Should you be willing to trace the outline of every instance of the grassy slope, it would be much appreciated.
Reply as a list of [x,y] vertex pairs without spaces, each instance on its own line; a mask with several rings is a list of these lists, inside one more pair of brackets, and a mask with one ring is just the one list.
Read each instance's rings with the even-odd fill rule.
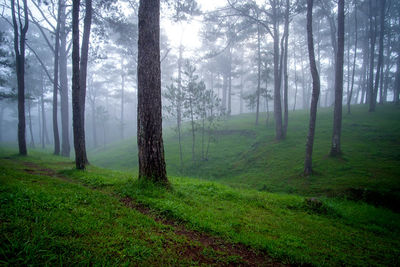
[[[316,136],[313,160],[315,176],[305,179],[301,176],[303,165],[308,122],[308,114],[303,111],[290,112],[288,135],[286,140],[278,143],[274,139],[273,120],[267,129],[264,125],[254,126],[254,114],[235,116],[223,123],[216,142],[211,144],[209,160],[193,164],[191,160],[191,137],[187,130],[184,135],[184,165],[182,170],[179,166],[179,151],[176,135],[170,131],[164,136],[168,173],[172,175],[209,179],[242,188],[251,188],[273,192],[283,192],[304,195],[352,195],[356,198],[362,196],[363,192],[371,192],[375,194],[366,194],[372,198],[386,195],[388,200],[399,199],[400,183],[400,119],[400,108],[392,106],[379,107],[376,113],[368,113],[365,106],[354,106],[352,115],[344,115],[343,124],[342,143],[344,154],[341,159],[327,157],[330,147],[332,120],[332,111],[328,109],[320,109],[318,114]],[[108,168],[137,172],[137,149],[134,140],[128,140],[104,149],[100,149],[89,155],[94,164]],[[197,137],[197,156],[201,155],[200,136]]]
[[[128,263],[145,265],[176,264],[191,265],[179,256],[179,251],[169,248],[171,241],[182,242],[167,229],[139,213],[122,206],[112,195],[128,196],[166,216],[186,224],[190,228],[206,232],[265,251],[285,262],[332,266],[343,265],[379,265],[394,266],[400,264],[400,215],[387,210],[360,203],[324,198],[322,207],[316,208],[306,204],[303,197],[291,195],[262,192],[251,189],[236,189],[216,183],[190,179],[171,177],[173,190],[165,190],[151,185],[141,184],[131,178],[129,173],[111,171],[92,166],[84,172],[74,170],[72,163],[60,162],[66,159],[35,152],[29,158],[10,156],[10,152],[4,152],[0,162],[1,169],[0,180],[0,223],[1,227],[0,258],[13,265],[30,263],[49,264],[97,263],[106,265]],[[74,181],[97,188],[109,194],[91,190],[80,185],[41,175],[26,174],[26,160],[52,169]],[[4,159],[5,153],[10,159]]]

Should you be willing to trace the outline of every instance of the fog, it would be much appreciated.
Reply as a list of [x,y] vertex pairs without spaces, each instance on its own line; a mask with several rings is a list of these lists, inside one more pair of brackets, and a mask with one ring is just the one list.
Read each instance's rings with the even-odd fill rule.
[[[286,1],[204,1],[180,0],[176,1],[161,1],[161,35],[160,42],[163,120],[164,129],[177,127],[176,101],[182,101],[182,122],[207,120],[211,126],[214,120],[225,120],[231,116],[244,113],[254,113],[255,123],[265,124],[266,112],[274,112],[277,79],[282,111],[291,112],[298,110],[309,110],[311,103],[312,87],[307,46],[306,15],[306,1],[289,1],[288,22],[285,17]],[[137,118],[137,73],[138,1],[120,1],[95,2],[89,48],[85,113],[85,127],[86,145],[89,150],[99,148],[136,136]],[[379,75],[376,97],[378,103],[398,101],[399,87],[398,77],[399,67],[399,1],[386,1],[384,8],[384,27],[380,26],[380,1],[346,1],[345,6],[343,85],[343,109],[349,104],[369,104],[371,89]],[[52,148],[54,141],[54,43],[57,24],[57,3],[53,1],[28,2],[30,24],[26,39],[25,93],[26,141],[31,146]],[[321,86],[318,108],[332,107],[335,100],[335,66],[337,46],[337,9],[335,1],[324,0],[314,3],[313,31],[315,55]],[[5,0],[2,4],[1,25],[1,50],[0,83],[1,87],[0,142],[17,143],[17,84],[10,3]],[[71,81],[72,77],[71,44],[71,2],[65,1],[64,30],[64,51],[67,61],[59,64],[60,91],[68,90],[68,100],[58,96],[56,113],[60,139],[63,131],[68,131],[69,143],[73,140],[72,128]],[[189,115],[189,107],[185,99],[177,100],[177,90],[191,96],[198,108]],[[63,113],[68,112],[67,127],[62,128]],[[278,50],[274,51],[274,37],[278,42]],[[67,101],[67,111],[61,109],[63,102]],[[190,86],[196,86],[196,92],[189,92]],[[67,69],[66,76],[60,73],[63,67]],[[385,30],[380,44],[381,29]],[[283,97],[287,87],[287,100]],[[284,31],[287,22],[288,32]],[[273,62],[276,56],[278,65]]]

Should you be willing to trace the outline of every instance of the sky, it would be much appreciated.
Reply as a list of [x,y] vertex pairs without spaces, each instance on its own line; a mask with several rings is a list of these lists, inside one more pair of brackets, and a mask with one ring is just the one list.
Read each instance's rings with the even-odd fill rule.
[[[179,48],[181,37],[182,39],[182,43],[189,54],[201,46],[201,39],[199,35],[202,25],[202,21],[200,17],[195,17],[192,21],[188,22],[180,23],[175,23],[168,19],[164,16],[161,22],[162,26],[168,34],[169,42],[171,46],[175,49]],[[225,5],[226,5],[226,0],[202,0],[197,2],[203,12],[214,10]]]

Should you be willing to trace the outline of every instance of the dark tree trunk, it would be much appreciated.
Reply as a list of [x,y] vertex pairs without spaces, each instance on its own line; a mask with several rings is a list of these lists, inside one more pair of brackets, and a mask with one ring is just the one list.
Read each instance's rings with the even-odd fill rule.
[[307,0],[307,33],[308,49],[310,64],[310,68],[313,81],[312,97],[311,104],[310,113],[309,130],[307,138],[306,148],[306,152],[304,168],[304,175],[308,176],[312,174],[312,156],[314,139],[316,123],[317,110],[318,100],[320,92],[320,81],[318,72],[315,61],[314,46],[313,40],[312,23],[312,18],[313,0]]
[[76,168],[81,170],[85,169],[86,162],[85,161],[85,154],[84,129],[83,131],[84,126],[82,118],[83,108],[81,102],[81,93],[79,63],[79,18],[80,0],[73,0],[72,21],[72,88],[72,100],[73,122],[74,147],[75,149],[75,160]]
[[69,127],[69,110],[68,87],[67,62],[67,35],[66,26],[65,1],[61,0],[61,4],[60,17],[60,53],[59,57],[60,83],[61,121],[62,134],[61,155],[65,157],[70,157]]
[[356,63],[357,54],[358,34],[358,29],[357,10],[357,3],[358,2],[354,1],[354,6],[355,6],[354,10],[355,22],[354,20],[355,26],[354,27],[355,32],[355,36],[354,53],[352,70],[351,81],[351,86],[347,101],[347,113],[350,114],[351,112],[351,107],[350,107],[353,94],[354,82],[355,73]]
[[342,109],[343,87],[343,72],[344,50],[344,0],[338,0],[338,43],[336,60],[335,81],[335,95],[334,116],[333,129],[332,144],[330,154],[332,156],[336,156],[341,154],[341,138],[342,116]]
[[382,68],[383,54],[383,49],[384,29],[384,25],[385,1],[387,0],[381,0],[380,3],[380,28],[379,47],[379,51],[377,67],[375,81],[374,87],[371,95],[369,109],[370,112],[374,112],[376,107],[378,89],[381,75]]
[[289,25],[289,10],[290,6],[289,4],[289,0],[286,0],[285,22],[285,27],[284,31],[285,37],[284,43],[285,41],[284,50],[284,60],[283,64],[284,84],[284,112],[283,131],[283,137],[285,138],[287,134],[288,122],[288,69],[288,47]]
[[295,89],[294,100],[293,111],[297,110],[296,109],[297,100],[298,88],[298,81],[297,72],[296,65],[297,67],[296,58],[296,54],[295,52],[296,48],[294,47],[293,51],[294,67],[295,84]]
[[80,113],[82,128],[82,134],[81,139],[82,137],[82,154],[85,164],[89,164],[87,157],[86,151],[85,130],[85,109],[86,91],[87,71],[87,67],[89,47],[89,43],[91,27],[92,17],[92,0],[86,0],[85,18],[84,19],[82,40],[81,53],[80,64],[79,68],[80,74],[79,73],[80,85],[80,97],[81,113]]
[[60,42],[59,38],[60,34],[60,25],[61,5],[61,1],[58,1],[58,6],[57,23],[55,35],[54,54],[54,65],[53,88],[53,102],[52,115],[53,125],[54,147],[54,154],[59,156],[60,152],[60,144],[58,124],[58,102],[59,74],[58,69],[59,71],[59,52]]
[[[27,155],[26,138],[25,106],[25,80],[24,82],[25,74],[25,45],[26,35],[28,28],[29,24],[28,19],[28,13],[27,0],[23,0],[24,24],[22,22],[21,13],[19,9],[20,8],[19,4],[17,5],[18,11],[15,10],[15,0],[11,0],[11,6],[12,18],[14,34],[14,49],[16,60],[16,69],[18,89],[18,135],[19,155]],[[17,22],[16,14],[18,14],[18,18],[19,24]]]
[[260,26],[261,25],[257,24],[257,91],[256,113],[256,120],[255,124],[258,125],[259,117],[260,95],[261,91],[260,85],[261,81],[261,54],[260,35]]
[[41,102],[41,107],[42,125],[42,148],[44,149],[46,144],[48,144],[50,143],[47,130],[47,125],[45,113],[44,96],[44,90],[43,75],[41,75]]
[[281,78],[279,64],[279,54],[280,56],[279,49],[279,27],[278,16],[279,18],[277,7],[278,4],[276,0],[272,1],[273,24],[273,28],[274,52],[273,58],[274,62],[274,107],[275,129],[275,136],[276,140],[281,140],[283,137],[282,118],[281,95],[280,88],[281,90]]
[[167,185],[168,183],[164,154],[164,149],[162,136],[161,91],[160,47],[160,0],[140,0],[139,13],[138,63],[138,128],[137,139],[138,147],[139,169],[139,179],[144,179]]

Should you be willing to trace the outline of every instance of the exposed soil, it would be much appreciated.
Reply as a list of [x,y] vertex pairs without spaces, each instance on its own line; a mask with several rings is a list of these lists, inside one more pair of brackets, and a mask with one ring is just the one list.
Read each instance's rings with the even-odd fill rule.
[[[200,265],[231,266],[287,266],[269,257],[265,252],[260,251],[256,251],[242,244],[235,244],[214,236],[204,233],[188,229],[179,221],[161,215],[155,210],[150,209],[149,207],[140,203],[129,197],[120,198],[121,203],[130,208],[134,209],[147,216],[159,223],[171,227],[174,234],[181,236],[188,241],[184,247],[171,239],[166,245],[174,248],[174,250],[181,251],[182,257],[196,262]],[[80,184],[79,182],[62,175],[51,169],[45,168],[31,162],[23,162],[25,167],[24,171],[31,174],[38,175],[44,175],[57,178],[70,183]],[[212,255],[207,255],[207,251],[210,251]],[[88,187],[92,189],[96,188]]]

